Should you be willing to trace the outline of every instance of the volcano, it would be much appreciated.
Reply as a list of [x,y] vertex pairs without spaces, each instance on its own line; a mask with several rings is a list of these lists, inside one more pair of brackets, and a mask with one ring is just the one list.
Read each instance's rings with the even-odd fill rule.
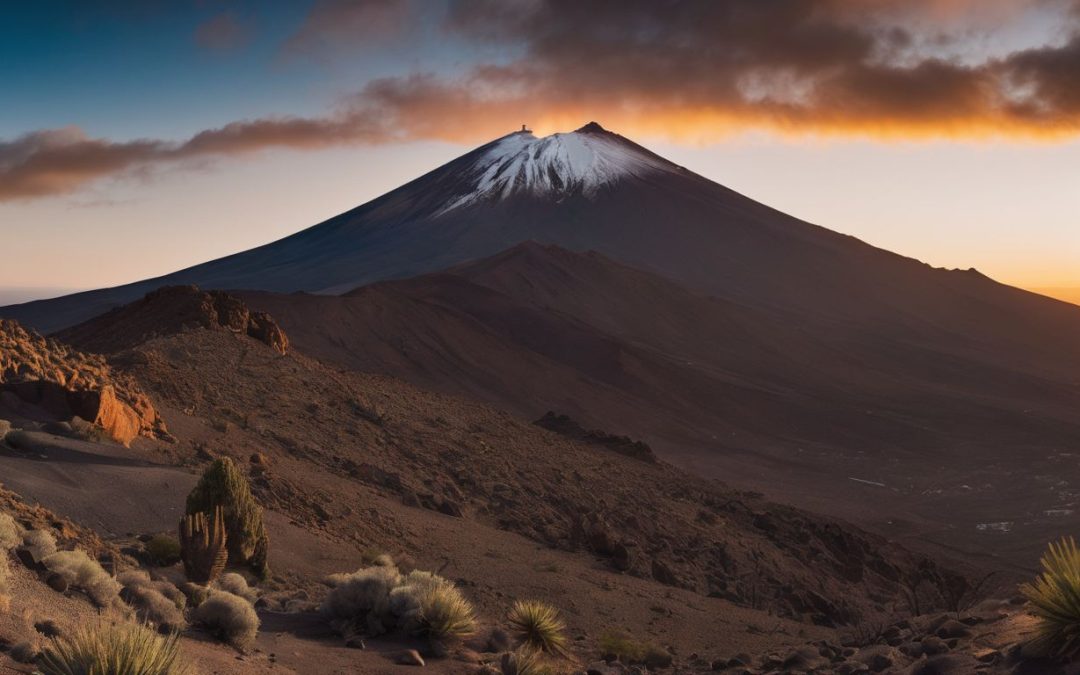
[[1068,453],[1080,445],[1080,308],[1004,285],[974,270],[942,270],[785,215],[684,169],[591,123],[577,131],[538,138],[525,131],[504,136],[360,207],[272,244],[137,284],[1,309],[0,316],[11,316],[91,352],[104,336],[130,337],[132,308],[98,315],[165,285],[186,284],[236,291],[255,310],[270,312],[299,352],[347,370],[386,374],[431,389],[486,401],[522,419],[537,420],[549,410],[569,415],[589,428],[630,435],[649,444],[658,456],[709,477],[733,480],[790,503],[856,520],[888,534],[981,551],[994,523],[1024,523],[992,547],[995,554],[1027,559],[1062,527],[1075,524],[1073,502],[1080,478]]
[[0,313],[48,333],[75,324],[165,285],[196,284],[205,289],[236,289],[339,294],[374,281],[406,278],[493,255],[519,243],[532,240],[579,252],[594,250],[623,263],[677,280],[696,290],[758,304],[833,315],[839,319],[878,320],[899,313],[951,313],[950,301],[938,296],[966,292],[973,278],[995,296],[1009,294],[975,273],[938,270],[778,212],[685,169],[592,122],[576,131],[538,138],[524,130],[493,141],[377,199],[279,241],[164,276],[122,286],[1,308]]

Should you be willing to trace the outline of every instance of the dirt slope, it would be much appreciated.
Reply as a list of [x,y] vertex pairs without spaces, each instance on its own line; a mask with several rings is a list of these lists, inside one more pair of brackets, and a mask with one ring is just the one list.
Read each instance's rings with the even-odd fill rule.
[[[1076,525],[1070,494],[1080,479],[1066,464],[1063,485],[1051,486],[1041,476],[1060,470],[1063,449],[1080,444],[1080,313],[1070,306],[1004,289],[993,304],[983,301],[990,281],[975,273],[957,273],[929,301],[936,313],[902,318],[903,332],[853,324],[825,314],[810,316],[701,295],[656,275],[627,267],[596,253],[581,254],[528,243],[491,258],[434,275],[372,285],[340,297],[243,292],[247,302],[276,316],[300,350],[346,368],[399,376],[422,386],[476,397],[531,420],[552,409],[595,427],[616,430],[644,439],[663,456],[687,468],[757,488],[775,498],[855,519],[898,537],[911,537],[981,556],[991,551],[1013,563],[1030,567],[1046,539]],[[1006,533],[989,526],[1011,522]],[[948,305],[960,308],[942,320]]]

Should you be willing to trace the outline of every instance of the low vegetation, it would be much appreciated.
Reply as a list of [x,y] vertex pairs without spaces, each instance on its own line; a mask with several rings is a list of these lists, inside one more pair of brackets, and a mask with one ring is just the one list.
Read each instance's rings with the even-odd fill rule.
[[213,587],[219,590],[225,591],[244,599],[253,605],[257,600],[259,595],[257,591],[249,586],[246,579],[239,574],[232,572],[223,574],[214,584]]
[[116,580],[122,585],[121,598],[134,609],[139,620],[155,626],[160,630],[171,632],[182,631],[186,626],[184,611],[187,605],[187,600],[183,593],[170,582],[162,580],[152,580],[147,572],[140,570],[132,570],[119,575]]
[[331,588],[322,606],[322,612],[335,630],[344,635],[361,634],[372,636],[381,635],[394,627],[390,606],[390,593],[401,584],[402,578],[397,568],[391,565],[378,565],[368,568],[363,568],[355,572],[331,575],[326,581]]
[[468,636],[474,633],[476,624],[473,607],[456,586],[441,577],[433,575],[431,582],[417,588],[415,600],[419,608],[414,618],[407,622],[407,627],[414,633],[438,640],[454,639]]
[[520,644],[532,649],[554,654],[565,654],[566,647],[565,624],[554,607],[541,601],[525,600],[516,602],[510,610],[508,618],[512,631]]
[[415,571],[403,576],[390,561],[382,561],[388,563],[361,569],[354,573],[333,575],[326,580],[331,589],[322,606],[322,612],[333,628],[345,636],[360,634],[373,637],[396,629],[436,640],[460,638],[475,632],[475,612],[470,602],[452,582],[429,572]]
[[191,581],[202,584],[211,583],[221,575],[228,561],[227,538],[223,507],[216,506],[208,513],[199,512],[185,515],[179,523],[180,553],[186,577]]
[[507,652],[502,655],[499,663],[501,675],[548,675],[552,671],[544,664],[540,652],[524,647],[512,652]]
[[193,612],[193,620],[200,624],[214,636],[240,649],[245,649],[253,643],[257,635],[260,621],[252,605],[245,599],[228,592],[219,590],[211,590],[206,598]]
[[12,516],[6,513],[0,513],[0,552],[6,552],[19,545],[23,539],[23,528]]
[[618,632],[610,632],[601,636],[599,643],[601,654],[606,658],[616,658],[623,663],[632,664],[643,664],[650,668],[665,667],[670,664],[672,657],[664,648],[653,643],[641,642],[624,633]]
[[252,496],[249,482],[235,462],[226,456],[217,459],[206,469],[199,482],[187,498],[186,514],[210,513],[218,506],[222,507],[224,513],[229,563],[236,566],[247,565],[259,578],[265,578],[268,573],[267,560],[269,539],[263,520],[263,509]]
[[80,550],[60,551],[44,558],[40,561],[48,570],[61,576],[70,586],[81,588],[99,607],[107,607],[115,603],[119,598],[120,584],[102,568],[99,563]]
[[1049,655],[1071,660],[1080,656],[1080,551],[1074,538],[1070,537],[1051,544],[1041,560],[1043,571],[1031,584],[1023,584],[1020,590],[1030,603],[1032,611],[1038,619],[1038,634],[1035,640],[1035,645]]
[[29,552],[35,561],[41,562],[44,558],[57,552],[57,547],[55,537],[49,532],[45,530],[30,530],[23,533],[21,548]]
[[181,547],[178,540],[166,534],[157,534],[144,544],[145,549],[152,563],[158,566],[169,566],[174,564],[180,560],[181,554]]
[[181,661],[178,634],[163,636],[142,625],[126,623],[114,625],[102,625],[82,628],[70,636],[54,639],[38,659],[38,669],[42,675],[183,675],[189,672]]

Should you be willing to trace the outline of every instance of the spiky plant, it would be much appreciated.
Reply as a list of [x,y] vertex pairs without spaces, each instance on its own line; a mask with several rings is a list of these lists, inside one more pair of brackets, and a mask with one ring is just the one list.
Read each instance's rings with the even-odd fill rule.
[[203,512],[186,515],[181,519],[179,528],[180,544],[180,556],[183,562],[185,574],[190,581],[205,584],[212,582],[220,576],[224,569],[228,559],[227,543],[228,539],[222,507],[218,506],[212,509],[209,519]]
[[1035,645],[1049,655],[1070,660],[1080,656],[1080,549],[1073,537],[1068,537],[1056,543],[1051,542],[1041,561],[1043,573],[1036,578],[1033,584],[1023,584],[1020,590],[1030,603],[1032,611],[1038,619],[1038,634],[1035,640]]
[[162,636],[149,628],[138,624],[84,626],[72,635],[53,640],[42,653],[38,663],[38,671],[44,675],[181,675],[190,671],[179,660],[179,635]]
[[509,623],[520,644],[544,652],[563,655],[566,648],[565,625],[555,607],[543,602],[534,600],[518,600],[512,607],[508,616]]
[[436,576],[437,581],[420,588],[417,598],[419,607],[416,617],[414,632],[438,640],[442,640],[467,637],[475,632],[476,625],[475,612],[471,604],[458,588],[448,581]]
[[268,535],[263,520],[263,509],[252,496],[249,482],[235,462],[226,456],[216,460],[206,469],[199,482],[186,499],[186,514],[192,514],[210,511],[219,505],[223,509],[228,537],[227,545],[230,565],[248,565],[261,579],[267,576]]
[[517,651],[503,653],[499,663],[501,675],[547,675],[552,671],[543,664],[540,652],[527,647],[521,647]]

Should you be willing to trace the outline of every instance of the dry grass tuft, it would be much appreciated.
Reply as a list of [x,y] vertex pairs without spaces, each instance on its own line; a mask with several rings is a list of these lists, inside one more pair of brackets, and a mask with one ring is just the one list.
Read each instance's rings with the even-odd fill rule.
[[525,600],[516,602],[510,610],[508,618],[512,631],[522,645],[544,652],[563,655],[566,651],[565,624],[554,607],[541,601]]
[[47,569],[62,576],[70,585],[80,588],[99,606],[108,607],[118,600],[118,594],[121,588],[120,584],[103,569],[99,563],[80,550],[55,552],[41,560]]
[[177,634],[161,636],[148,627],[135,624],[120,624],[81,628],[71,636],[55,639],[41,654],[38,667],[41,675],[181,675],[190,671],[179,660],[179,639]]
[[1037,636],[1034,641],[1035,647],[1051,656],[1072,660],[1080,655],[1080,549],[1073,538],[1069,537],[1057,543],[1051,543],[1041,560],[1043,573],[1036,578],[1033,584],[1023,584],[1020,591],[1028,600],[1035,615],[1039,620]]
[[507,652],[502,655],[499,665],[501,675],[548,675],[553,671],[543,663],[541,652],[523,647],[513,652]]
[[57,547],[55,537],[49,532],[45,530],[31,530],[23,533],[21,547],[31,553],[35,561],[41,562],[44,558],[57,552]]
[[258,591],[249,586],[246,579],[239,574],[233,572],[229,572],[224,574],[214,582],[212,587],[232,594],[244,599],[253,605],[257,600],[259,596]]
[[390,628],[390,592],[402,582],[402,578],[396,567],[380,565],[359,570],[353,573],[331,575],[325,580],[331,589],[322,605],[321,610],[332,626],[343,635],[357,633],[375,636],[387,632]]
[[0,552],[6,552],[17,546],[22,542],[23,536],[23,528],[10,514],[4,513],[0,513]]

